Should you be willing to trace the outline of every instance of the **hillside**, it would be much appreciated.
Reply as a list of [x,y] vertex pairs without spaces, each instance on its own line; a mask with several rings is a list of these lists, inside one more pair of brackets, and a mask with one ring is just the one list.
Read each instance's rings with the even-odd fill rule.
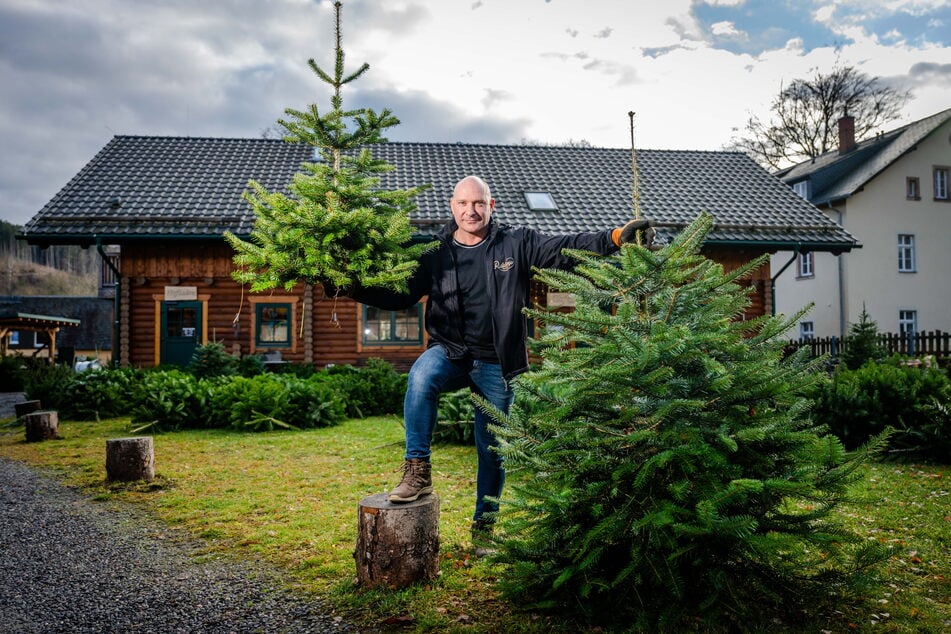
[[60,295],[93,296],[98,293],[98,276],[94,273],[82,275],[74,274],[7,255],[0,255],[0,295]]

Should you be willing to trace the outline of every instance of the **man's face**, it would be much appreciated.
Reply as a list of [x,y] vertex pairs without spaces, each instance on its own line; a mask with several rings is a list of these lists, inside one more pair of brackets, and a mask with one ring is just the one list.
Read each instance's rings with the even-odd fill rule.
[[456,239],[483,239],[488,231],[488,227],[495,203],[494,199],[487,199],[482,187],[476,181],[464,180],[457,185],[450,203],[453,217],[459,229],[460,235]]

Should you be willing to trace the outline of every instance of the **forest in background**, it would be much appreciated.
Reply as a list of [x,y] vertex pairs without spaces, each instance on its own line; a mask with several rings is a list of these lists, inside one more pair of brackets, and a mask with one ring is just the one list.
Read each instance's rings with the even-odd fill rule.
[[43,249],[28,245],[14,237],[23,227],[0,220],[0,295],[68,295],[91,296],[97,294],[101,259],[95,249],[89,248],[84,249],[74,245],[59,245]]

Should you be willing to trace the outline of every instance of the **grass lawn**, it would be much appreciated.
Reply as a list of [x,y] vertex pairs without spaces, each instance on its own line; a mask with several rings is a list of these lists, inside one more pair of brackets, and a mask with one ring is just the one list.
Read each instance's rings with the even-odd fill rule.
[[[337,427],[307,431],[255,434],[216,430],[179,432],[155,435],[156,479],[151,484],[113,485],[105,481],[105,439],[129,436],[129,419],[60,423],[60,440],[27,444],[21,427],[7,426],[0,433],[0,455],[54,470],[68,485],[77,486],[98,500],[138,506],[157,518],[207,542],[207,551],[263,561],[285,572],[289,586],[320,595],[345,617],[369,628],[408,631],[529,632],[578,631],[578,625],[525,611],[502,600],[493,588],[497,570],[488,562],[472,558],[468,532],[475,489],[475,453],[470,447],[437,446],[434,457],[434,484],[440,499],[441,562],[437,581],[399,591],[368,591],[355,587],[354,552],[358,503],[363,497],[391,489],[399,479],[403,431],[397,417],[350,420]],[[855,502],[839,512],[859,534],[889,545],[892,555],[882,570],[882,584],[867,597],[840,597],[804,616],[800,625],[779,625],[776,630],[810,632],[951,632],[951,470],[946,466],[880,463],[867,466],[867,477],[854,489]]]

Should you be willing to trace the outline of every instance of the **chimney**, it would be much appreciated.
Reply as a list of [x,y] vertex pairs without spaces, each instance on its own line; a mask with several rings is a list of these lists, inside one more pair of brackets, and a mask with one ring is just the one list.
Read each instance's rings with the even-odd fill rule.
[[854,117],[846,114],[838,120],[839,155],[845,154],[852,150],[856,147],[854,123]]

